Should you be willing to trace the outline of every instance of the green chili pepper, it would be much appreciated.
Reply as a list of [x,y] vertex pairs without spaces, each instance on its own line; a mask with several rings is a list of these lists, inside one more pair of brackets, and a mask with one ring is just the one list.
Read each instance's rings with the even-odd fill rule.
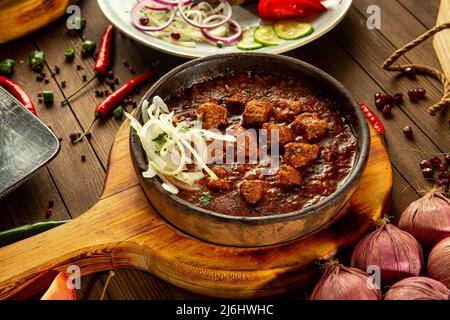
[[34,70],[38,71],[42,69],[45,63],[45,53],[37,50],[35,51],[30,52],[29,57],[29,62],[31,66],[32,70]]
[[219,40],[216,44],[217,47],[219,48],[223,48],[224,47],[224,43],[220,41]]
[[75,17],[69,22],[68,29],[71,30],[77,31],[81,31],[85,28],[86,24],[86,20],[82,19],[79,17]]
[[87,40],[83,42],[82,47],[85,51],[89,53],[93,53],[94,52],[96,48],[96,44],[95,42],[90,40]]
[[73,48],[69,48],[64,51],[64,54],[67,61],[73,61],[75,57],[75,50]]
[[5,246],[12,243],[30,237],[58,226],[64,224],[69,221],[49,221],[45,222],[40,222],[33,224],[26,225],[7,230],[3,231],[0,231],[0,247]]
[[122,117],[125,110],[124,109],[122,105],[119,105],[118,107],[113,110],[113,113],[114,117],[118,118]]
[[43,91],[42,94],[42,96],[44,104],[48,105],[53,103],[54,101],[54,96],[53,91]]
[[13,73],[15,64],[15,60],[11,59],[4,59],[4,60],[0,62],[0,74],[9,75],[10,75]]

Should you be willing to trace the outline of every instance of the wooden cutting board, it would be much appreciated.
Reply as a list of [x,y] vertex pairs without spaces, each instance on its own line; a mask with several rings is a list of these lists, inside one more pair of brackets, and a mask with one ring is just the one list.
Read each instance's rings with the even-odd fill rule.
[[[435,35],[434,40],[434,47],[437,55],[439,59],[443,70],[449,80],[450,78],[450,28]],[[441,0],[441,2],[437,21],[437,25],[447,22],[450,22],[450,0]]]
[[219,246],[195,239],[173,228],[160,217],[145,197],[132,166],[129,149],[129,126],[127,122],[119,130],[111,151],[105,185],[99,202],[86,213],[66,224],[44,233],[0,249],[0,298],[27,297],[47,287],[55,270],[63,271],[70,265],[80,266],[83,275],[118,268],[134,268],[147,271],[177,286],[202,294],[226,298],[251,298],[275,296],[302,289],[313,284],[321,274],[316,263],[318,258],[331,256],[355,244],[373,225],[388,208],[392,186],[392,172],[388,154],[377,134],[371,127],[372,145],[368,166],[358,187],[349,204],[350,210],[345,210],[323,230],[309,237],[276,246],[255,248],[239,248]]

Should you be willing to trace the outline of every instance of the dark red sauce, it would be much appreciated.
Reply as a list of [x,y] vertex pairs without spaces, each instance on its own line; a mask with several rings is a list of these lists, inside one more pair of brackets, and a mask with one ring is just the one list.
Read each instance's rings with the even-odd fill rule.
[[[265,165],[238,163],[210,166],[219,176],[220,180],[213,180],[208,177],[200,181],[201,190],[195,191],[180,190],[179,197],[193,204],[222,214],[234,216],[263,216],[293,212],[315,204],[334,193],[350,173],[357,150],[357,142],[350,128],[338,111],[339,107],[308,86],[293,79],[280,76],[272,76],[248,74],[239,74],[196,84],[190,88],[173,96],[166,101],[170,109],[176,110],[178,120],[201,120],[204,128],[211,129],[216,128],[225,133],[233,126],[241,126],[246,129],[276,128],[280,134],[280,170],[271,176],[259,174]],[[204,198],[205,192],[208,196],[206,201],[199,201]]]

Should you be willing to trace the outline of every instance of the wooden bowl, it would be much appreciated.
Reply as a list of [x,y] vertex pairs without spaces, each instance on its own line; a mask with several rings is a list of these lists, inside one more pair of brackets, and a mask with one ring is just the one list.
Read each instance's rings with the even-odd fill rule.
[[22,37],[50,24],[65,14],[67,9],[69,6],[78,2],[78,0],[0,0],[0,44]]
[[[158,95],[165,99],[175,92],[188,88],[197,83],[235,72],[256,72],[268,74],[278,74],[294,77],[305,83],[309,84],[331,100],[337,102],[341,115],[347,119],[358,142],[358,150],[354,165],[349,175],[336,192],[314,205],[291,213],[259,217],[227,216],[195,206],[164,190],[157,179],[140,179],[143,188],[151,203],[164,218],[175,227],[197,238],[214,243],[228,246],[251,247],[273,245],[300,238],[316,232],[333,219],[343,208],[355,190],[366,166],[370,147],[370,132],[363,113],[354,98],[339,82],[323,71],[304,62],[289,57],[258,53],[235,53],[223,55],[217,55],[191,61],[180,66],[168,73],[153,85],[143,98],[151,101],[153,96]],[[136,172],[140,177],[147,168],[146,158],[136,133],[132,130],[130,137],[130,146],[133,163]],[[138,119],[142,121],[139,107],[137,114]]]

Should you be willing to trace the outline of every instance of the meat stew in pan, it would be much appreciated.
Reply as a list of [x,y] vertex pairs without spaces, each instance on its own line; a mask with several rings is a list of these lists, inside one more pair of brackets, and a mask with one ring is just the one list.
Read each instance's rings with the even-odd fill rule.
[[[323,94],[294,79],[279,75],[264,75],[253,73],[243,73],[210,80],[196,84],[188,89],[174,94],[165,101],[170,109],[174,111],[177,120],[194,125],[200,121],[202,128],[209,130],[218,130],[224,134],[235,136],[244,135],[243,143],[235,148],[234,161],[221,161],[208,165],[219,179],[213,179],[209,176],[199,181],[200,188],[196,190],[180,190],[177,196],[194,205],[225,215],[254,217],[290,213],[315,204],[334,193],[350,174],[357,151],[357,142],[353,133],[345,118],[339,112],[339,106],[325,98]],[[256,150],[261,150],[261,136],[249,132],[266,132],[268,153],[271,153],[270,145],[276,142],[279,152],[279,165],[271,174],[267,174],[268,164],[256,155],[257,161],[250,161],[250,145],[257,146]],[[276,132],[276,141],[270,141],[274,137],[271,132]]]

